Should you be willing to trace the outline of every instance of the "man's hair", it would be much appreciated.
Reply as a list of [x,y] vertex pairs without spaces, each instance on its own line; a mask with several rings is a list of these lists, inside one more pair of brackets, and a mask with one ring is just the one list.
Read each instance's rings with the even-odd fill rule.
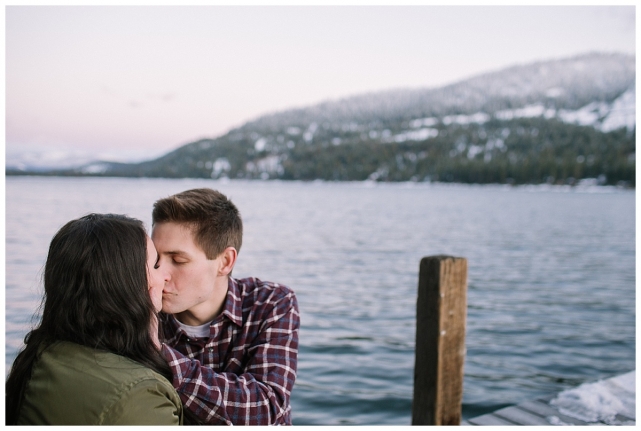
[[172,222],[186,225],[193,233],[195,242],[204,252],[208,259],[215,259],[228,247],[234,247],[239,253],[242,243],[242,235],[243,227],[239,211],[233,203],[223,194],[215,190],[207,188],[200,188],[185,191],[156,201],[153,208],[152,217],[152,222],[154,226],[159,223]]
[[16,424],[25,389],[35,362],[44,348],[58,341],[66,341],[128,357],[162,374],[170,381],[171,373],[166,362],[155,347],[150,330],[152,320],[156,312],[148,291],[147,264],[147,235],[141,221],[120,215],[108,214],[90,214],[79,219],[70,221],[61,228],[52,239],[44,269],[44,296],[42,300],[42,313],[39,324],[25,338],[25,346],[16,357],[6,383],[6,424]]

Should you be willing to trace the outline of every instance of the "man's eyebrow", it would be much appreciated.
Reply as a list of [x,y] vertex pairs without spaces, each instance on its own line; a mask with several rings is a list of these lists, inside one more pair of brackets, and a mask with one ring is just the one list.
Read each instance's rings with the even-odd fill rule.
[[166,251],[161,254],[172,255],[176,255],[188,257],[189,255],[188,253],[183,251],[178,250],[176,251]]

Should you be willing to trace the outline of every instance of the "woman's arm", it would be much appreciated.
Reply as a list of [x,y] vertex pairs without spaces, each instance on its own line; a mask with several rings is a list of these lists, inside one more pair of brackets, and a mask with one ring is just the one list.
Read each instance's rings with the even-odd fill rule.
[[145,379],[134,385],[124,393],[120,400],[105,412],[102,425],[182,425],[183,421],[182,405],[177,394],[168,382],[152,379]]

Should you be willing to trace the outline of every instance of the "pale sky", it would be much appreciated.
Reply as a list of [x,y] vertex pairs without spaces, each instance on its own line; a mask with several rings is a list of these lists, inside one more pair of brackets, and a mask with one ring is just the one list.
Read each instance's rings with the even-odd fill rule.
[[153,158],[197,139],[216,137],[264,114],[369,92],[401,88],[437,87],[480,74],[523,63],[566,57],[593,51],[635,53],[635,6],[318,6],[192,6],[7,6],[5,10],[6,130],[7,154],[20,151],[78,151],[122,161]]

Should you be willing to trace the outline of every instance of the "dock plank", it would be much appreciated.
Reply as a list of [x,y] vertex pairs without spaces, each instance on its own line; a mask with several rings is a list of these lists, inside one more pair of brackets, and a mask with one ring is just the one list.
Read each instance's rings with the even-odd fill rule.
[[534,401],[529,401],[519,404],[519,407],[545,418],[549,424],[558,424],[559,419],[562,423],[577,425],[588,425],[588,423],[572,417],[562,414],[558,410],[553,408],[543,400],[532,400]]
[[[494,412],[466,420],[463,425],[636,425],[635,399],[636,395],[636,387],[635,370],[629,373],[592,383],[586,383],[576,388],[563,391],[554,396],[524,402],[514,406],[505,407]],[[595,400],[602,400],[606,404],[600,405]],[[616,410],[611,410],[613,405],[618,406]]]
[[467,423],[474,425],[504,425],[513,426],[516,424],[498,417],[491,413],[467,420]]
[[532,413],[522,409],[518,406],[510,406],[512,407],[507,407],[494,412],[494,415],[520,425],[550,425],[550,422],[543,417]]

